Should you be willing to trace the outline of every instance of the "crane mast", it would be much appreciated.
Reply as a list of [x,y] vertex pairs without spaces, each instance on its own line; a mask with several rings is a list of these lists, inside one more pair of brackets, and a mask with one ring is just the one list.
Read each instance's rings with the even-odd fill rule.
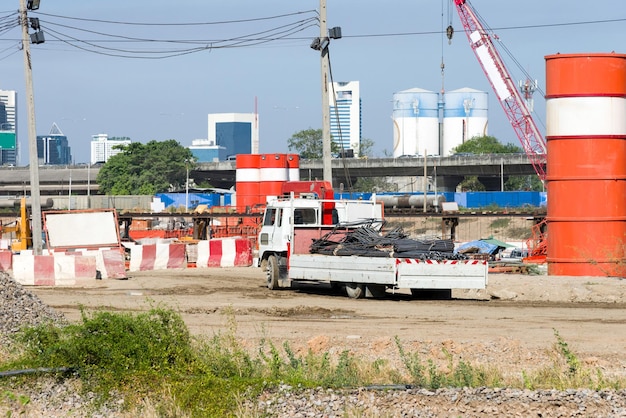
[[512,79],[491,38],[482,25],[471,6],[464,0],[454,0],[455,5],[466,34],[470,42],[471,47],[497,96],[524,150],[540,179],[544,181],[546,177],[546,144],[535,123],[521,95]]

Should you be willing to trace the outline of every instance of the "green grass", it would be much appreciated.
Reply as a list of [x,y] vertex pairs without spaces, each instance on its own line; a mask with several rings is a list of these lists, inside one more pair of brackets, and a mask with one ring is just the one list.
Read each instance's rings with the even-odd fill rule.
[[[402,365],[400,369],[393,367],[385,358],[367,362],[348,350],[338,354],[305,352],[297,354],[287,342],[277,345],[268,338],[262,338],[256,347],[245,346],[236,338],[237,326],[232,312],[227,314],[224,330],[204,339],[192,338],[180,315],[169,309],[158,307],[144,313],[134,314],[105,312],[83,313],[79,323],[60,328],[48,325],[25,329],[19,335],[15,352],[0,363],[0,371],[44,367],[72,367],[73,375],[58,375],[57,379],[78,378],[80,390],[97,394],[94,407],[118,394],[124,394],[125,408],[132,415],[200,417],[241,415],[242,407],[246,400],[253,401],[263,390],[276,390],[282,383],[297,388],[348,388],[372,385],[399,384],[434,389],[445,387],[522,387],[530,389],[545,388],[625,388],[625,381],[605,379],[599,370],[585,369],[574,352],[555,330],[556,341],[553,347],[553,365],[541,370],[522,373],[522,381],[508,379],[497,369],[474,365],[443,350],[445,365],[422,359],[418,353],[406,350],[400,338],[396,337],[395,342]],[[37,376],[29,375],[13,379],[11,385],[0,379],[0,404],[11,404],[18,412],[28,405],[29,397],[20,393],[20,387],[32,386]]]

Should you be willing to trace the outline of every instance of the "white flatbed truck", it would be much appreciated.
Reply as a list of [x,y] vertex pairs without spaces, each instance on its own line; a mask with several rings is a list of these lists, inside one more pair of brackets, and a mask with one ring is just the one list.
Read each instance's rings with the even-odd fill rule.
[[387,289],[409,289],[415,296],[431,294],[439,298],[450,298],[452,289],[485,289],[488,279],[488,266],[485,260],[427,260],[403,258],[311,254],[310,247],[313,241],[321,238],[331,231],[335,231],[334,237],[341,236],[341,231],[348,231],[366,223],[377,223],[382,226],[383,207],[379,202],[360,200],[330,200],[296,197],[268,201],[259,235],[259,266],[265,270],[268,289],[289,288],[293,282],[305,282],[326,283],[334,287],[344,287],[348,296],[354,298],[383,296]]

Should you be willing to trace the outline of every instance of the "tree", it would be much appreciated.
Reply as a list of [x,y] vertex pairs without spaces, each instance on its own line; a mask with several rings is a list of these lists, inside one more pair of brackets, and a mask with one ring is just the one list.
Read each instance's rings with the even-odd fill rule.
[[184,187],[187,176],[187,168],[192,169],[195,164],[195,159],[189,149],[182,146],[174,139],[163,141],[151,141],[146,144],[136,142],[116,147],[123,152],[111,157],[100,169],[97,178],[97,182],[102,193],[113,195],[150,195]]
[[484,185],[479,181],[477,176],[466,176],[462,182],[457,186],[460,190],[464,192],[469,191],[485,191],[486,189]]
[[543,191],[544,187],[541,181],[537,175],[530,175],[526,176],[510,176],[505,183],[504,186],[505,191],[515,191],[519,190],[530,191]]
[[452,149],[452,153],[492,154],[511,153],[520,153],[524,151],[519,147],[512,144],[501,144],[494,136],[478,136],[470,139]]
[[[512,144],[501,144],[495,137],[489,136],[479,136],[470,139],[452,150],[453,153],[492,154],[523,153],[523,149]],[[505,183],[505,190],[509,191],[522,190],[543,191],[543,186],[537,174],[530,176],[510,176]],[[458,186],[469,191],[479,191],[484,190],[484,186],[478,182],[477,178],[466,177]]]
[[[323,133],[321,129],[315,129],[309,128],[308,130],[304,130],[294,133],[288,141],[288,147],[290,151],[294,151],[299,154],[302,159],[319,159],[323,158]],[[333,141],[331,141],[331,153],[336,154],[340,152],[339,146]]]
[[395,190],[396,185],[388,182],[385,177],[359,177],[353,186],[353,191],[358,192],[374,192],[391,191]]
[[[358,147],[358,149],[359,157],[363,158],[364,157],[372,157],[373,155],[374,140],[367,138],[361,138],[360,144],[355,144],[359,146]],[[357,148],[357,147],[353,145],[354,148]]]

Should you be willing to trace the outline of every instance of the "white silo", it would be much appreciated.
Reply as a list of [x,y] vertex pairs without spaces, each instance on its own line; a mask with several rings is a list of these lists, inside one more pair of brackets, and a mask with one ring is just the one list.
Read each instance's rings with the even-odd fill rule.
[[425,151],[429,154],[439,155],[439,140],[438,93],[417,88],[396,92],[393,96],[393,116],[394,142],[393,157],[423,155]]
[[481,91],[468,88],[464,88],[444,93],[443,120],[442,156],[449,156],[452,149],[474,137],[488,135],[488,93]]

